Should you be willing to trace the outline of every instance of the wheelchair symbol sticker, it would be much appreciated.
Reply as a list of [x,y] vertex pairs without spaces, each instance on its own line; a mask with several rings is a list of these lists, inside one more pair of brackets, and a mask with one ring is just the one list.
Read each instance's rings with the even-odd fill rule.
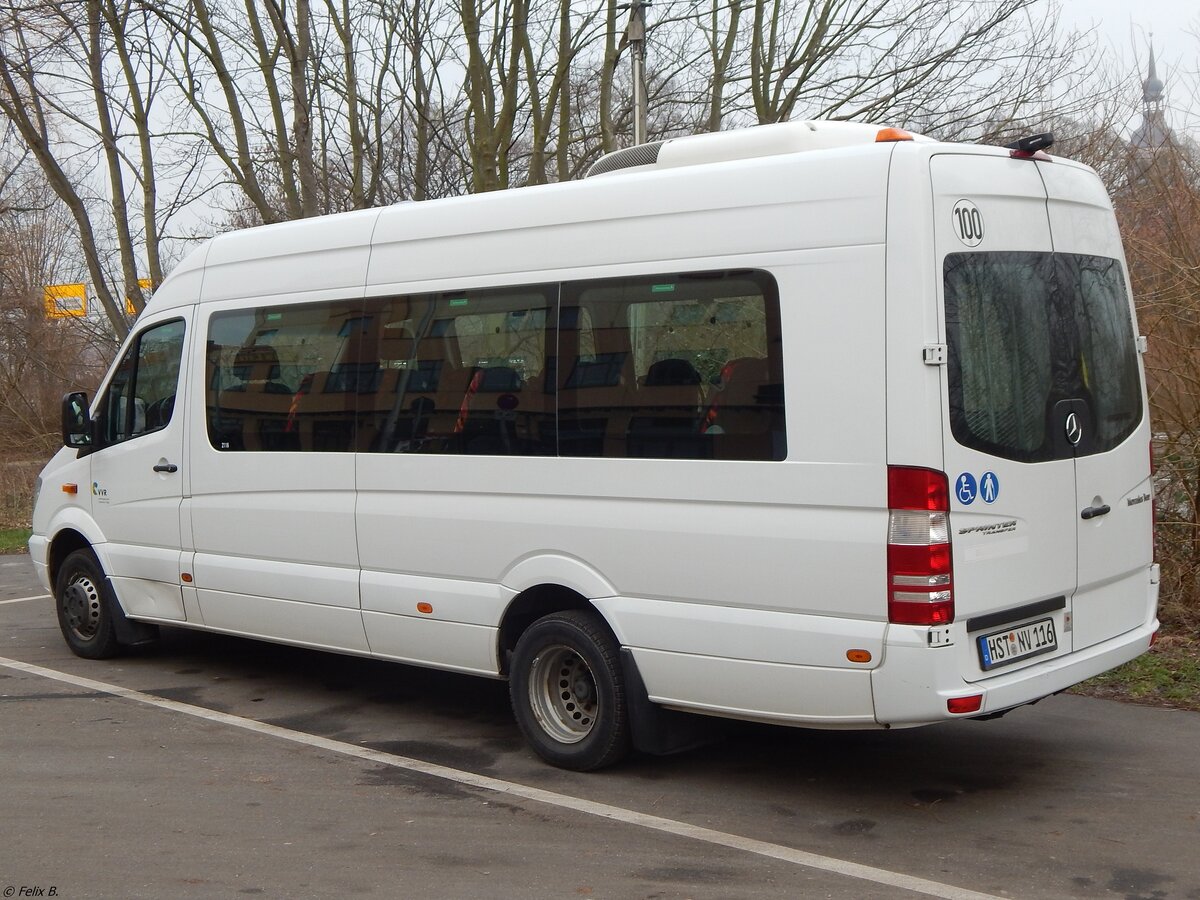
[[959,501],[964,505],[969,505],[973,503],[977,495],[977,485],[975,477],[969,473],[961,473],[956,480],[956,494]]

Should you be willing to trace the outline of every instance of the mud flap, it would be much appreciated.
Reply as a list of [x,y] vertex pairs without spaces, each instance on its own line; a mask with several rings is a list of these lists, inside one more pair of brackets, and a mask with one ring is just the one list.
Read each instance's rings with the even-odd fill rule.
[[126,647],[133,647],[154,642],[159,637],[159,627],[155,625],[128,619],[123,610],[110,580],[106,578],[108,600],[118,643]]
[[717,741],[724,736],[723,721],[715,718],[665,709],[651,701],[631,651],[623,647],[620,652],[626,699],[634,748],[639,752],[655,755],[667,755],[682,752]]

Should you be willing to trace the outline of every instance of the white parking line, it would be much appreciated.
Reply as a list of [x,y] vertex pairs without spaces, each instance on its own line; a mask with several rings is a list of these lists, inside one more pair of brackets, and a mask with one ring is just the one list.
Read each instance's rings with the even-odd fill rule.
[[0,666],[170,711],[285,740],[326,751],[556,807],[774,859],[834,874],[949,900],[1001,900],[998,897],[866,865],[860,864],[626,809],[350,744],[180,702],[22,662],[0,657]]
[[16,603],[34,600],[48,599],[52,596],[48,594],[41,595],[37,595],[4,600],[0,600],[0,605]]

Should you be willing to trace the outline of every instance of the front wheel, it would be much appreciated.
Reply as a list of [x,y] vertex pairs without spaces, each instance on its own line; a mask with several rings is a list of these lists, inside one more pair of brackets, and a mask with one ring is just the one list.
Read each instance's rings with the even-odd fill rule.
[[533,624],[521,637],[514,650],[510,676],[510,696],[517,724],[536,753],[555,766],[580,771],[594,770],[615,763],[627,753],[630,745],[628,715],[617,644],[606,625],[593,613],[575,610],[547,615]]
[[91,659],[109,658],[118,654],[121,648],[117,638],[112,609],[115,600],[111,594],[111,589],[97,560],[90,550],[73,551],[64,561],[56,577],[55,596],[58,619],[63,636],[72,652],[81,657]]

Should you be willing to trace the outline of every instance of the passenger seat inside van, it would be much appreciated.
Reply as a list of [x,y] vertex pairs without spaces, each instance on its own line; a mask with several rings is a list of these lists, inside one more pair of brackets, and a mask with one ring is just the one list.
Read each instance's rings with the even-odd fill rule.
[[673,357],[654,362],[640,379],[635,397],[636,412],[629,425],[628,452],[629,457],[703,458],[709,455],[700,430],[700,410],[703,397],[701,378],[693,364],[685,359]]

